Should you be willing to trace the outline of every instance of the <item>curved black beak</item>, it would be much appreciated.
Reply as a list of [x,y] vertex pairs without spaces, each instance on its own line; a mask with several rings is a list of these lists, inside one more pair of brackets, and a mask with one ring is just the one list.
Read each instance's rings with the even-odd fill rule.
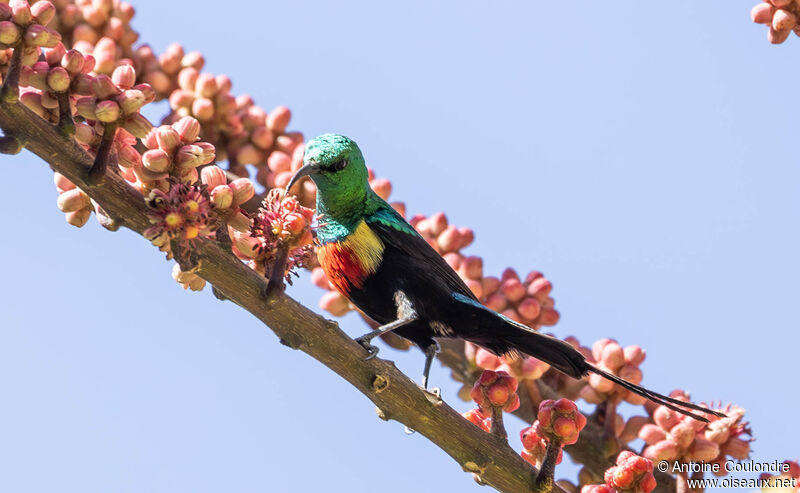
[[287,195],[295,183],[304,177],[319,174],[320,172],[319,168],[311,164],[307,164],[298,169],[298,170],[291,179],[286,188]]

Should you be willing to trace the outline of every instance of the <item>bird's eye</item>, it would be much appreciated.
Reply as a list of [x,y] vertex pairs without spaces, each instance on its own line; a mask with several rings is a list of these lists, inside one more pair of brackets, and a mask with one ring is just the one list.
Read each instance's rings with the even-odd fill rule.
[[331,169],[335,171],[339,171],[343,169],[348,165],[349,161],[347,159],[343,159],[336,162],[332,165]]

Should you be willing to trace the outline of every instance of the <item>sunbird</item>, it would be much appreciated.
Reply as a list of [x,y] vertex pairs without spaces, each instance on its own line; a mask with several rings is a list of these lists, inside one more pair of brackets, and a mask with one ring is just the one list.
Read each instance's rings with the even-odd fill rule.
[[592,372],[652,401],[701,421],[709,420],[686,409],[690,409],[720,416],[725,414],[660,394],[624,380],[589,363],[580,352],[564,341],[535,331],[482,305],[460,277],[402,216],[372,190],[368,182],[368,172],[362,152],[353,140],[339,134],[324,134],[307,142],[302,166],[289,181],[287,193],[300,178],[308,176],[316,185],[318,259],[331,284],[366,315],[379,324],[378,328],[356,339],[367,350],[369,359],[377,354],[378,349],[369,342],[375,337],[392,331],[420,346],[426,356],[421,386],[427,390],[430,367],[439,347],[433,338],[461,338],[499,355],[520,352],[539,359],[569,376],[578,379]]

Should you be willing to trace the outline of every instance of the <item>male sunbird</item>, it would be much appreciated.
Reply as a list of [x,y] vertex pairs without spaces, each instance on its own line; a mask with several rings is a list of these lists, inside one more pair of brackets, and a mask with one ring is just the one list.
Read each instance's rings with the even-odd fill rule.
[[355,142],[343,135],[325,134],[307,142],[303,165],[290,180],[287,191],[301,178],[309,176],[317,186],[318,242],[318,259],[332,285],[365,314],[382,326],[356,339],[373,357],[379,350],[369,342],[381,334],[392,332],[417,344],[426,354],[422,383],[427,390],[429,371],[437,350],[436,338],[461,338],[499,355],[518,351],[537,358],[571,377],[579,379],[590,372],[596,373],[637,394],[676,411],[702,421],[708,420],[685,408],[723,416],[718,412],[662,395],[626,381],[587,362],[583,355],[569,344],[552,336],[541,334],[482,305],[458,275],[404,218],[370,188],[365,160]]

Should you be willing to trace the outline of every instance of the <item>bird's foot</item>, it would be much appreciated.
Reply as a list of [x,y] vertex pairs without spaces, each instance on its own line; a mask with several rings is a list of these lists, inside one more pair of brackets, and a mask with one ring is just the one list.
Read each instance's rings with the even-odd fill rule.
[[369,339],[362,337],[360,337],[354,340],[358,343],[369,353],[365,360],[366,361],[373,359],[379,352],[379,348],[371,344]]
[[407,426],[405,426],[404,429],[405,434],[410,435],[414,434],[417,432],[411,428]]
[[443,401],[441,397],[441,389],[437,387],[430,389],[422,388],[428,401],[435,406],[440,405]]

